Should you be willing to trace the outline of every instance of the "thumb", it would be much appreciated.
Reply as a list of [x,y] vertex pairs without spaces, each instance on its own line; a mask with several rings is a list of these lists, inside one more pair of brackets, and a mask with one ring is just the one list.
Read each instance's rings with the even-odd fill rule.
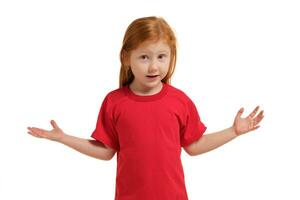
[[243,106],[242,109],[241,107],[237,114],[237,115],[235,116],[240,118],[244,111],[244,110]]
[[53,120],[50,121],[50,122],[53,128],[55,129],[59,129],[59,128],[55,121]]

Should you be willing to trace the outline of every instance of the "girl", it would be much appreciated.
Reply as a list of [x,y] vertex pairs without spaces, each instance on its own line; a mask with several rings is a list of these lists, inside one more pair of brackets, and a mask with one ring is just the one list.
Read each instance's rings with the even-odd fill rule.
[[129,26],[125,34],[122,47],[120,53],[121,67],[120,71],[119,88],[108,93],[103,100],[98,117],[96,127],[91,136],[94,140],[78,138],[65,133],[54,120],[50,120],[53,127],[51,131],[33,127],[28,127],[28,133],[36,137],[44,138],[59,142],[87,155],[103,160],[111,160],[117,151],[117,167],[115,200],[122,200],[187,200],[188,196],[186,190],[181,159],[181,146],[192,157],[214,149],[245,133],[257,129],[264,116],[262,110],[257,116],[258,106],[246,118],[242,118],[243,108],[238,111],[232,126],[219,132],[203,135],[206,129],[199,116],[197,109],[193,102],[183,91],[171,86],[170,81],[175,68],[176,58],[176,39],[172,30],[163,18],[153,17],[147,17],[134,20]]

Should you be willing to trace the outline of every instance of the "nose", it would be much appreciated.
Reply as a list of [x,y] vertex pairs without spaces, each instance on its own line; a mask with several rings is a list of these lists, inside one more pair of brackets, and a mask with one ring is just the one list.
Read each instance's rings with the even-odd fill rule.
[[158,64],[154,59],[150,64],[148,70],[149,74],[155,74],[158,70]]

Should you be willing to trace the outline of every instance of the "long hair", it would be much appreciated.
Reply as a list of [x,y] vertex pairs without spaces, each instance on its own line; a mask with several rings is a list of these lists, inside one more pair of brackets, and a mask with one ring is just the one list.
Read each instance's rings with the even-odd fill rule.
[[169,68],[166,76],[161,81],[165,83],[171,84],[171,78],[175,70],[177,49],[176,46],[176,38],[174,32],[168,24],[163,18],[159,17],[152,16],[150,17],[138,18],[131,23],[128,27],[124,35],[122,47],[120,53],[120,58],[121,64],[119,80],[119,85],[120,89],[122,86],[129,85],[133,81],[134,77],[129,65],[128,66],[128,62],[130,55],[131,51],[135,49],[142,43],[147,41],[151,41],[155,42],[162,39],[169,45],[171,51]]

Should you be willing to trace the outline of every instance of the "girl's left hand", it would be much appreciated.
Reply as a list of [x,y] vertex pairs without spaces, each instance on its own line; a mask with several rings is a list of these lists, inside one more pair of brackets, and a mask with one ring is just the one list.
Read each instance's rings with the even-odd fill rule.
[[241,135],[248,132],[258,129],[261,126],[257,125],[260,123],[264,116],[263,113],[264,112],[263,110],[256,116],[257,111],[259,110],[259,106],[258,106],[245,118],[241,118],[242,113],[244,112],[244,108],[241,108],[238,112],[235,118],[234,122],[233,127],[237,136]]

